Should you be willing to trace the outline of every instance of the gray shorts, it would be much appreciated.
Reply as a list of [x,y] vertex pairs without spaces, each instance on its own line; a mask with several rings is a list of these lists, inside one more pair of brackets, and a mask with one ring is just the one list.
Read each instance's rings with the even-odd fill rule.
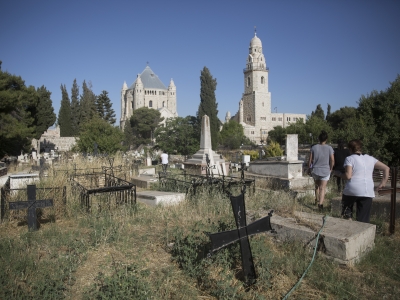
[[330,177],[330,173],[329,175],[324,177],[325,176],[320,176],[313,173],[312,172],[312,176],[314,180],[316,180],[329,181]]

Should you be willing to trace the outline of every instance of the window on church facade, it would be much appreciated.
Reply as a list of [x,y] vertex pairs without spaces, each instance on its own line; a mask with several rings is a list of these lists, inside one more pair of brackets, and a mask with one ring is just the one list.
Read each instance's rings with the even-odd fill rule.
[[278,121],[282,121],[282,117],[280,117],[279,116]]
[[276,117],[272,117],[272,121],[276,121]]
[[162,102],[162,107],[166,106],[165,105],[165,101]]
[[254,134],[254,131],[251,131],[251,134]]
[[149,107],[152,107],[152,100],[150,100],[149,103]]
[[260,117],[261,121],[266,121],[266,117],[261,117],[261,119]]
[[287,117],[287,121],[291,121],[291,118],[289,117]]
[[249,115],[246,119],[246,121],[251,122],[251,117]]
[[248,77],[247,80],[247,85],[249,88],[250,84],[250,77]]
[[261,77],[261,84],[264,84],[264,77]]

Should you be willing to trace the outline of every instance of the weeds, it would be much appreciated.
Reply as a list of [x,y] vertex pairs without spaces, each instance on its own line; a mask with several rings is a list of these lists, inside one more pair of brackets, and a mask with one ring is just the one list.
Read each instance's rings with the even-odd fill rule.
[[[66,205],[55,190],[39,197],[55,199],[54,209],[43,210],[43,217],[51,221],[43,223],[38,232],[28,232],[25,225],[18,225],[24,213],[15,218],[7,218],[0,226],[0,299],[195,299],[281,299],[299,279],[310,262],[312,255],[309,249],[298,243],[277,243],[271,235],[261,234],[249,237],[258,281],[248,289],[243,285],[239,243],[234,243],[208,257],[210,246],[208,234],[236,228],[229,198],[216,187],[199,186],[194,195],[179,205],[167,207],[149,207],[139,203],[135,206],[111,206],[103,205],[101,210],[89,214],[80,204],[79,195],[71,186],[66,172],[55,172],[50,169],[48,173],[53,175],[41,181],[38,187],[66,187]],[[387,224],[384,220],[372,219],[377,226],[375,246],[355,267],[342,268],[335,263],[318,255],[299,288],[291,295],[291,299],[399,299],[400,262],[398,258],[400,247],[400,235],[386,236]],[[253,220],[261,217],[266,210],[273,209],[277,215],[292,217],[295,209],[314,211],[313,196],[307,196],[296,201],[289,192],[280,190],[257,190],[245,194],[246,208]],[[90,170],[108,164],[101,160],[90,162],[78,160],[76,169]],[[170,184],[165,189],[185,192],[185,185]],[[71,173],[73,168],[70,164],[58,167]],[[329,208],[329,198],[337,196],[333,190],[325,197]],[[122,173],[120,177],[129,179],[130,172]],[[114,165],[121,164],[122,159],[116,158]],[[27,195],[22,193],[21,199]]]

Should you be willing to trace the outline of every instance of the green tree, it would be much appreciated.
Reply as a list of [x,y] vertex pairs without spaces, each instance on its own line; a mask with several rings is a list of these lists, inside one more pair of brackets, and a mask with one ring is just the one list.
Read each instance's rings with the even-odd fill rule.
[[193,116],[188,116],[184,118],[180,117],[167,119],[165,126],[158,127],[155,131],[155,135],[156,141],[159,147],[169,153],[175,153],[183,155],[190,155],[195,153],[199,149],[200,139],[198,119]]
[[360,97],[358,109],[359,118],[369,125],[369,134],[363,141],[364,145],[367,147],[371,154],[390,165],[398,165],[400,160],[400,75],[398,75],[394,82],[390,83],[390,87],[384,91],[379,92],[374,91],[369,95]]
[[201,120],[204,115],[208,116],[210,120],[210,128],[212,148],[215,150],[218,144],[219,131],[221,123],[218,117],[218,111],[217,109],[218,105],[216,101],[215,93],[217,82],[215,78],[213,78],[208,68],[205,66],[201,72],[200,81],[201,81],[200,98],[200,103],[197,114],[198,120],[201,125]]
[[21,150],[28,152],[30,148],[31,141],[35,134],[35,120],[31,113],[37,104],[38,98],[37,92],[33,86],[27,88],[22,78],[0,70],[0,158],[7,154],[10,155],[19,155]]
[[284,144],[284,143],[286,139],[286,129],[281,126],[275,126],[272,130],[268,132],[268,138],[270,142],[272,141],[276,142],[280,145]]
[[323,129],[325,131],[328,133],[328,143],[330,143],[333,137],[333,131],[326,120],[320,116],[315,114],[308,117],[308,118],[306,122],[306,130],[307,134],[311,133],[312,137],[310,142],[317,143],[318,143],[318,137]]
[[80,112],[79,91],[79,87],[76,80],[75,78],[71,89],[71,118],[72,136],[78,136],[79,134],[79,128]]
[[315,116],[316,117],[321,118],[319,119],[325,120],[325,115],[324,111],[321,106],[321,104],[318,104],[316,108],[316,110],[311,113],[311,117]]
[[92,90],[91,89],[91,84],[87,85],[85,80],[84,79],[82,86],[82,92],[80,100],[80,126],[81,126],[86,122],[90,121],[97,113],[96,108],[96,97]]
[[133,131],[134,140],[135,142],[135,146],[139,146],[141,144],[148,144],[151,142],[151,138],[155,131],[155,130],[164,119],[158,110],[152,109],[145,107],[143,107],[136,110],[134,110],[130,119],[130,123]]
[[334,112],[328,116],[328,114],[326,119],[328,123],[332,128],[334,130],[342,129],[348,127],[348,123],[349,121],[357,116],[357,109],[354,107],[349,107],[345,106]]
[[133,130],[131,126],[130,122],[125,122],[124,133],[124,146],[128,149],[135,145],[135,141],[133,133]]
[[292,123],[287,127],[285,128],[286,134],[297,134],[298,136],[298,141],[301,143],[308,143],[309,141],[309,135],[307,132],[306,124],[304,122],[302,118],[301,118],[294,123]]
[[37,103],[34,108],[32,115],[34,116],[34,124],[36,125],[35,134],[35,139],[39,139],[42,134],[51,126],[55,123],[56,117],[52,103],[51,96],[51,92],[46,89],[44,85],[37,89]]
[[221,143],[224,147],[226,147],[230,149],[239,149],[242,144],[246,143],[246,137],[244,134],[244,130],[242,125],[237,122],[233,120],[229,120],[229,122],[224,123],[224,124],[220,133],[220,137]]
[[124,135],[122,131],[117,127],[113,126],[106,121],[96,116],[90,120],[82,125],[81,130],[79,137],[77,141],[77,146],[80,151],[92,153],[94,150],[94,145],[96,142],[98,149],[99,153],[106,153],[110,155],[115,153],[120,150],[124,149],[122,145],[124,139]]
[[271,141],[266,149],[266,156],[269,157],[274,157],[281,156],[283,155],[283,151],[280,146],[279,143],[272,141]]
[[96,107],[98,115],[105,120],[111,124],[115,124],[116,120],[115,115],[116,117],[115,112],[112,108],[112,104],[107,91],[103,90],[101,94],[96,98]]
[[328,120],[329,116],[330,118],[331,112],[331,106],[328,102],[327,109],[327,113],[325,119]]
[[73,133],[72,131],[71,116],[71,105],[68,93],[65,85],[61,85],[62,98],[59,112],[58,117],[58,124],[60,127],[60,136],[63,137],[71,137]]

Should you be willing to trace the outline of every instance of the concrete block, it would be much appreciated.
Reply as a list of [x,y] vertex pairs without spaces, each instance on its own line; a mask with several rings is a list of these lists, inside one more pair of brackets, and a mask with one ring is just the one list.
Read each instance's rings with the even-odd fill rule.
[[[331,217],[328,216],[324,227],[321,233],[320,237],[323,244],[324,254],[342,264],[351,265],[358,261],[363,256],[368,252],[373,249],[376,229],[375,225],[371,224]],[[296,212],[296,216],[299,217],[302,221],[314,224],[320,228],[323,224],[323,220],[321,215],[312,214],[303,212]]]
[[139,169],[139,175],[155,175],[156,173],[156,168],[152,167],[154,168],[149,168]]
[[[327,217],[325,225],[321,233],[318,248],[326,256],[341,264],[352,265],[365,255],[369,251],[374,247],[374,242],[376,229],[375,225],[331,217]],[[290,218],[285,218],[275,215],[271,218],[271,224],[277,233],[276,238],[283,241],[294,240],[303,243],[311,247],[315,247],[317,234],[323,224],[323,216],[319,215],[301,212],[294,213],[298,219]]]
[[142,175],[143,176],[138,177],[136,176],[132,177],[130,181],[135,185],[140,188],[150,189],[151,184],[158,182],[158,178],[155,177]]
[[160,205],[174,205],[179,203],[185,200],[185,194],[183,193],[166,192],[158,191],[144,191],[140,192],[137,192],[137,201],[153,206]]

